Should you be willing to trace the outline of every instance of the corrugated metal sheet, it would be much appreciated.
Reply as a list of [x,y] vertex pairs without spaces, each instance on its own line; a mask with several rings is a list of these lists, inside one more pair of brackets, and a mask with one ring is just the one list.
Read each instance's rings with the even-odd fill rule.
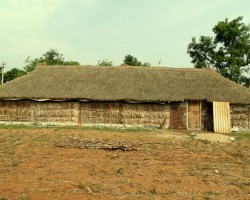
[[213,116],[214,128],[214,132],[219,133],[230,133],[231,131],[230,114],[230,107],[228,102],[213,102]]

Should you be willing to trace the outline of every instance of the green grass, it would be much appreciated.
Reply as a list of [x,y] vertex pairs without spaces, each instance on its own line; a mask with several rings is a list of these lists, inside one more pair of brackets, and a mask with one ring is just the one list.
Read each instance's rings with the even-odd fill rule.
[[17,167],[18,166],[20,162],[19,159],[15,158],[17,159],[13,159],[12,162],[12,167]]
[[134,133],[139,132],[151,132],[156,131],[156,129],[142,128],[132,128],[118,127],[102,126],[88,126],[86,127],[81,127],[81,129],[86,130],[97,130],[101,131],[118,132],[136,132]]
[[79,126],[58,126],[54,125],[40,126],[34,124],[34,125],[9,124],[9,125],[4,124],[0,124],[0,129],[35,129],[50,128],[59,129],[57,130],[64,129],[71,129],[92,130],[106,131],[113,132],[152,132],[157,130],[158,129],[142,128],[132,128],[120,127],[102,126]]
[[45,126],[40,126],[32,125],[16,124],[0,124],[0,129],[35,129],[48,128]]
[[246,131],[248,132],[238,132],[230,133],[230,137],[231,136],[236,138],[236,140],[247,139],[245,140],[250,140],[250,131]]
[[[7,124],[9,125],[4,124],[0,124],[0,129],[36,129],[49,128],[53,128],[58,130],[63,129],[68,129],[93,130],[105,131],[114,132],[154,132],[159,130],[156,128],[151,128],[135,127],[125,128],[127,127],[122,127],[116,126],[118,127],[106,126],[64,126],[48,125],[44,126],[38,125],[33,124],[33,125],[13,124]],[[235,137],[239,139],[250,139],[250,131],[245,131],[247,132],[238,132],[230,133],[229,136],[231,136]],[[195,132],[191,130],[171,130],[170,128],[170,131],[175,132],[179,132],[188,133]],[[195,131],[201,133],[207,131]]]

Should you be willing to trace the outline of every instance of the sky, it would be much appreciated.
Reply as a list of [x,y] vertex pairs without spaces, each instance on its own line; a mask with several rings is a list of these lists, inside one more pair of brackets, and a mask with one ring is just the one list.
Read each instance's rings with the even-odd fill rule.
[[250,0],[244,0],[128,0],[0,0],[0,64],[5,61],[7,70],[16,67],[22,69],[25,65],[25,60],[29,55],[31,59],[39,58],[50,49],[57,49],[60,53],[64,55],[65,60],[72,60],[80,62],[83,65],[97,65],[99,60],[106,60],[113,61],[114,65],[118,65],[122,64],[124,57],[129,54],[135,57],[140,61],[144,62],[148,62],[153,66],[180,67],[193,67],[191,59],[187,53],[187,47],[193,37],[199,38],[202,35],[213,36],[212,28],[220,21],[224,21],[226,17],[230,20],[242,15],[244,24],[250,24]]

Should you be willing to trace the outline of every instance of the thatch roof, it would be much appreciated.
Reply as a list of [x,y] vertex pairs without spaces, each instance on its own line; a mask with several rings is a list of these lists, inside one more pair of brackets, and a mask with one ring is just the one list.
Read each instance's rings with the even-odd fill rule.
[[209,69],[182,68],[138,67],[125,66],[121,67],[107,67],[85,66],[39,66],[29,74],[6,83],[0,87],[0,99],[34,99],[69,100],[73,99],[105,101],[117,101],[117,100],[146,102],[167,101],[201,100],[216,101],[224,101],[232,103],[241,103],[250,104],[250,89],[246,88],[223,77],[213,70]]

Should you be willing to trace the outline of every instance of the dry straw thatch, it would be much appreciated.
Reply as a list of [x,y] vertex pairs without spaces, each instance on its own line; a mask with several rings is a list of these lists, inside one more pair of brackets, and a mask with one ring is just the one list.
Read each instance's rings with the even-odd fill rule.
[[38,66],[34,71],[29,74],[6,83],[0,87],[0,99],[30,99],[73,100],[82,99],[100,101],[134,101],[145,102],[168,101],[200,100],[215,101],[222,101],[234,103],[250,104],[250,89],[246,88],[223,77],[216,72],[210,69],[196,69],[192,68],[188,69],[156,67],[133,67],[129,66],[113,67],[78,66]]

